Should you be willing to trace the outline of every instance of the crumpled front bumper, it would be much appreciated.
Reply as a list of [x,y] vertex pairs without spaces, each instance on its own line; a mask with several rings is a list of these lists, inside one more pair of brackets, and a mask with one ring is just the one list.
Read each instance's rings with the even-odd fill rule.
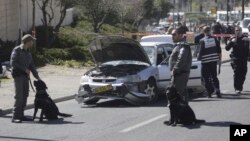
[[134,105],[139,105],[148,101],[149,101],[149,96],[143,93],[133,91],[129,90],[129,86],[126,85],[122,83],[118,84],[112,84],[112,89],[113,90],[100,93],[95,93],[93,89],[99,87],[107,85],[108,84],[97,85],[99,86],[92,84],[85,84],[81,86],[80,86],[78,94],[75,95],[75,98],[78,103],[83,103],[94,98],[98,98],[103,99],[107,98],[114,99],[123,99],[128,102]]

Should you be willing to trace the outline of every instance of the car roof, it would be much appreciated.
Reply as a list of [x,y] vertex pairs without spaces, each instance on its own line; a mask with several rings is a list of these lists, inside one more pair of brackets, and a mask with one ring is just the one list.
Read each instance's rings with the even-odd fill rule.
[[163,44],[172,44],[174,43],[164,42],[141,42],[139,43],[143,46],[155,46]]
[[145,36],[141,38],[141,42],[166,42],[173,43],[172,36],[173,35],[147,35],[149,36]]

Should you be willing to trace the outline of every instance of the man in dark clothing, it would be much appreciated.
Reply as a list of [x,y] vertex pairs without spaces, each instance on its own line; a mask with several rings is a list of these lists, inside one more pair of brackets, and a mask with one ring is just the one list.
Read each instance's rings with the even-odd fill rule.
[[242,34],[242,30],[241,27],[237,26],[235,28],[235,36],[231,38],[229,43],[225,48],[228,52],[231,48],[233,49],[230,55],[231,59],[231,65],[234,72],[234,86],[236,94],[240,94],[243,89],[243,85],[245,80],[245,77],[247,73],[247,60],[249,56],[249,38],[245,35]]
[[217,39],[216,38],[211,36],[210,32],[210,28],[206,26],[206,27],[203,28],[203,32],[205,35],[205,36],[200,42],[200,51],[198,56],[198,60],[201,60],[202,64],[202,68],[201,69],[203,80],[204,80],[206,89],[208,93],[208,97],[211,98],[213,92],[214,93],[215,92],[216,93],[218,98],[221,98],[220,90],[219,81],[217,77],[217,62],[221,60],[221,48],[219,43]]
[[[222,26],[219,21],[218,19],[212,28],[213,32],[213,34],[221,34],[222,32]],[[220,41],[221,39],[221,37],[216,38]]]
[[188,80],[189,78],[190,70],[192,63],[192,58],[191,49],[189,45],[184,41],[183,32],[180,28],[176,28],[178,29],[173,30],[172,35],[173,40],[176,44],[177,43],[171,54],[169,59],[170,69],[172,77],[172,79],[171,81],[177,90],[179,94],[183,96],[186,103],[188,103],[188,93],[186,89]]
[[12,75],[14,79],[15,87],[15,101],[13,111],[12,123],[22,123],[20,122],[25,121],[32,120],[24,116],[24,110],[26,106],[29,93],[29,81],[30,73],[31,71],[33,75],[36,79],[40,79],[37,71],[33,62],[32,56],[30,51],[28,50],[33,47],[33,42],[35,39],[30,35],[28,34],[22,37],[22,44],[14,48],[11,55],[11,59],[10,61],[12,68]]
[[186,27],[186,22],[183,22],[180,26],[181,31],[182,29],[183,34],[186,34],[189,30],[187,26]]
[[206,25],[203,24],[199,26],[199,31],[200,33],[196,35],[194,41],[195,39],[194,43],[196,44],[195,49],[193,55],[193,57],[197,57],[198,54],[200,50],[200,44],[199,44],[201,39],[205,37],[204,33],[203,32],[203,27]]

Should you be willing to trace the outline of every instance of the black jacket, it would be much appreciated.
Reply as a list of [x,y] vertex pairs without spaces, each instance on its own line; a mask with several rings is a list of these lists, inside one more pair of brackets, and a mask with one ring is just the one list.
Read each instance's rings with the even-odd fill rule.
[[[248,36],[243,35],[242,36],[237,38],[235,37],[231,38],[230,42],[229,43],[225,48],[228,52],[232,47],[233,49],[230,55],[231,58],[234,59],[245,61],[247,61],[249,54],[249,38],[246,37]],[[231,41],[234,39],[236,39],[236,42]]]

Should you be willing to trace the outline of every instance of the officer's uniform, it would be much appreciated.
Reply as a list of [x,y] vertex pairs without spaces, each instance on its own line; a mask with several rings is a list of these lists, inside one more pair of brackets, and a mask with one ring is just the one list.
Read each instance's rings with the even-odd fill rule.
[[201,33],[195,36],[195,45],[196,43],[195,49],[193,55],[193,57],[197,57],[200,50],[200,44],[199,44],[201,39],[204,38],[205,34],[204,36],[204,33]]
[[211,97],[211,94],[215,91],[218,97],[221,97],[220,92],[219,81],[217,77],[217,63],[220,59],[221,49],[219,42],[215,37],[209,36],[205,36],[200,42],[200,51],[198,56],[198,60],[201,60],[202,64],[202,70],[201,68],[202,75],[205,85],[209,97]]
[[[232,47],[233,49],[230,55],[231,59],[231,65],[233,69],[234,73],[234,86],[235,90],[241,91],[243,90],[243,86],[245,79],[245,77],[247,73],[247,60],[249,56],[249,38],[246,37],[248,36],[242,35],[242,36],[237,38],[235,37],[231,38],[230,42],[229,43],[225,48],[228,52]],[[236,39],[236,42],[232,42],[232,40],[233,38]]]
[[27,98],[29,94],[29,77],[27,73],[26,72],[25,73],[26,69],[32,70],[31,71],[33,75],[36,79],[39,79],[39,76],[37,71],[33,62],[32,56],[29,50],[27,50],[23,48],[23,44],[21,44],[21,45],[14,48],[11,55],[11,59],[10,61],[12,68],[12,75],[14,79],[15,87],[15,100],[13,112],[13,118],[16,119],[20,119],[24,117],[24,109],[26,105],[27,101]]
[[189,78],[190,70],[192,63],[192,55],[190,46],[187,43],[183,42],[179,42],[181,43],[177,43],[176,47],[173,50],[169,60],[170,67],[170,71],[173,71],[174,69],[174,74],[173,74],[171,82],[176,88],[179,93],[180,94],[184,96],[186,102],[188,102],[188,93],[186,89],[187,83]]

